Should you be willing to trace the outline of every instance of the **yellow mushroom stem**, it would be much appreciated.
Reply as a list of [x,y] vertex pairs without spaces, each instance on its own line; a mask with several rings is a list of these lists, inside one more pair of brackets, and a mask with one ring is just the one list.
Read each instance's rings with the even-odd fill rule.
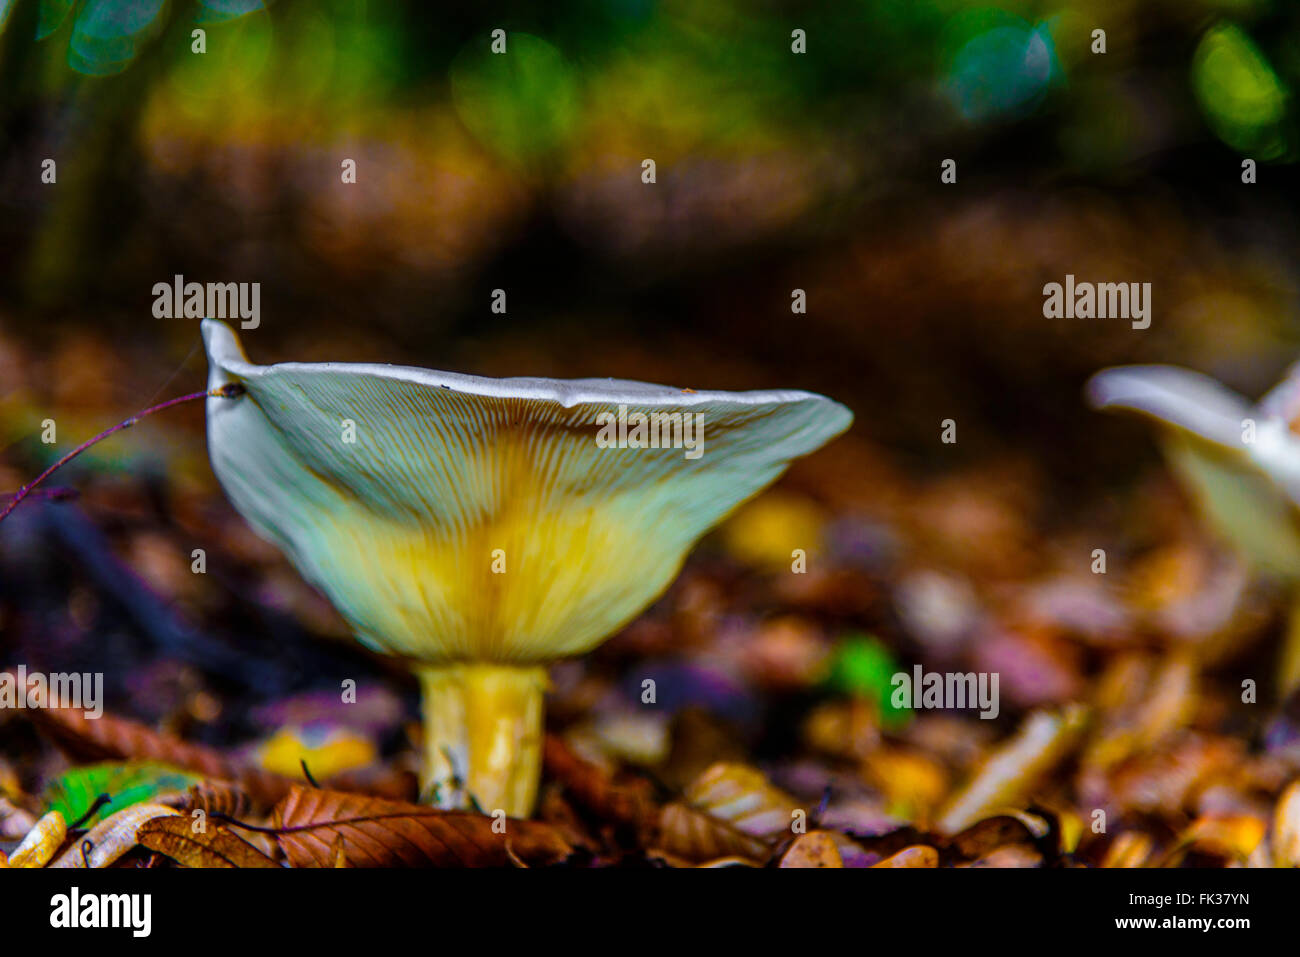
[[540,778],[543,726],[543,696],[548,682],[544,665],[518,666],[486,663],[420,664],[417,668],[423,696],[425,757],[421,792],[436,806],[451,808],[467,806],[471,797],[486,814],[501,810],[511,817],[527,817],[532,811]]

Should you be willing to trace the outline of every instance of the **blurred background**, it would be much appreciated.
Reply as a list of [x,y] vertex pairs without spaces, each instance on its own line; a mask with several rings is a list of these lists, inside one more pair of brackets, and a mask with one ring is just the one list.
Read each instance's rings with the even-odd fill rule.
[[[649,361],[680,378],[731,386],[771,377],[745,366],[775,361],[788,378],[857,397],[882,411],[871,432],[919,452],[930,447],[935,417],[955,413],[1005,439],[1071,413],[1078,376],[1104,360],[1159,356],[1212,367],[1245,388],[1261,386],[1284,364],[1293,335],[1291,167],[1297,144],[1292,97],[1300,16],[1289,4],[1140,2],[988,5],[960,2],[784,4],[601,2],[534,4],[303,3],[7,0],[1,7],[3,147],[1,174],[4,328],[16,336],[99,335],[179,360],[194,342],[192,323],[153,320],[151,284],[175,275],[262,282],[265,325],[249,342],[264,357],[338,355],[331,338],[342,336],[349,358],[392,358],[395,352],[458,369],[612,373]],[[1043,321],[1041,286],[1068,273],[1152,281],[1157,315],[1152,331],[1136,336],[1118,323]],[[490,289],[508,289],[508,316],[489,313]],[[1242,186],[1240,156],[1259,161],[1258,185]],[[510,34],[509,56],[490,54],[490,32]],[[790,314],[792,288],[808,291],[808,315]],[[57,159],[58,184],[41,186],[41,160]],[[958,183],[940,184],[942,159],[958,161]],[[654,188],[640,182],[642,159],[658,163]],[[343,158],[357,161],[357,183],[340,182]],[[619,357],[628,342],[649,344],[648,357]],[[807,54],[790,52],[794,28],[807,32]],[[1105,29],[1105,54],[1091,53],[1093,29]],[[193,28],[205,30],[206,53],[192,53]]]
[[[194,347],[193,322],[152,318],[152,284],[173,277],[261,282],[263,327],[247,338],[255,358],[386,360],[489,373],[631,375],[730,388],[780,384],[817,388],[850,402],[866,434],[923,464],[1030,447],[1065,479],[1086,478],[1112,443],[1077,400],[1081,379],[1105,362],[1158,359],[1192,364],[1250,392],[1269,384],[1295,351],[1293,171],[1300,11],[1271,1],[978,4],[965,2],[697,3],[642,0],[504,4],[111,0],[3,0],[0,4],[0,317],[7,340],[33,343],[43,364],[3,367],[7,401],[138,405]],[[1138,333],[1117,322],[1044,320],[1041,287],[1067,274],[1153,283],[1154,326]],[[964,427],[957,447],[936,448],[937,421],[951,415]],[[110,343],[118,375],[81,360]],[[491,30],[508,31],[510,55],[490,54]],[[1241,157],[1259,162],[1258,184],[1242,185]],[[508,315],[490,313],[491,289],[507,289]],[[791,289],[807,290],[807,315],[791,314]],[[42,159],[57,160],[57,184],[41,184]],[[957,160],[957,184],[940,183],[940,163]],[[356,160],[356,184],[341,182],[341,160]],[[644,158],[658,164],[653,187],[640,181]],[[807,53],[792,54],[792,30],[805,30]],[[202,362],[191,355],[183,385],[196,382]],[[205,30],[206,53],[192,53],[194,28]],[[1092,54],[1094,29],[1105,30],[1105,54]]]
[[[241,334],[252,360],[385,361],[491,375],[620,376],[701,388],[799,387],[827,393],[856,411],[853,433],[795,468],[786,482],[712,539],[663,604],[601,652],[613,688],[624,663],[698,642],[757,688],[799,694],[826,673],[870,686],[899,661],[963,661],[1002,671],[1007,722],[1034,705],[1071,700],[1122,650],[1155,668],[1169,650],[1199,642],[1197,670],[1231,659],[1277,621],[1196,524],[1142,425],[1087,410],[1080,387],[1097,368],[1120,362],[1173,362],[1211,373],[1253,397],[1297,357],[1296,87],[1300,84],[1300,6],[1266,0],[1110,0],[988,4],[950,0],[835,0],[814,4],[717,0],[555,0],[551,4],[213,0],[0,0],[0,489],[14,490],[62,450],[154,401],[203,387],[205,366],[194,320],[154,318],[152,284],[172,280],[261,282],[261,327]],[[209,677],[250,687],[239,657],[256,635],[267,699],[333,674],[304,635],[344,633],[329,607],[233,517],[207,467],[199,406],[169,411],[98,447],[57,479],[82,493],[67,509],[35,504],[0,545],[0,625],[30,662],[52,668],[166,644]],[[1081,280],[1151,282],[1152,323],[1043,318],[1043,286],[1070,273]],[[113,678],[152,719],[189,708],[188,726],[205,724],[192,677],[160,663],[166,674]],[[772,590],[761,570],[782,565],[792,539],[817,541],[818,571]],[[743,724],[753,702],[709,686],[698,694]],[[217,587],[189,573],[193,543],[210,542]],[[578,675],[557,684],[558,716],[581,713]],[[1090,575],[1091,549],[1107,547],[1120,578]],[[778,751],[793,732],[771,720],[753,734]],[[103,595],[140,585],[143,605],[124,611]],[[385,666],[339,644],[344,668]],[[58,446],[38,441],[43,419],[58,421]],[[940,443],[941,421],[956,420],[957,444]],[[490,311],[494,288],[507,290],[507,314]],[[494,29],[506,30],[508,54],[490,52]],[[43,159],[57,160],[57,183],[41,183]],[[806,290],[807,314],[791,313],[793,289]],[[1257,161],[1257,183],[1242,183],[1244,158]],[[940,182],[943,160],[956,160],[956,183]],[[656,183],[642,183],[642,160],[656,161]],[[343,160],[356,160],[356,183],[342,182]],[[805,31],[806,53],[792,53],[792,30]],[[847,633],[874,636],[844,652]]]

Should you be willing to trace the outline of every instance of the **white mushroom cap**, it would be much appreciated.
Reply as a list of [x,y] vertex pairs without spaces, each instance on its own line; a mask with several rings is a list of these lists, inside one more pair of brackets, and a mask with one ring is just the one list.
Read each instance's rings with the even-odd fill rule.
[[[233,504],[258,532],[282,548],[305,577],[329,596],[363,641],[376,649],[425,661],[541,662],[586,651],[636,615],[671,583],[692,543],[742,502],[775,480],[794,458],[810,453],[847,429],[853,419],[848,409],[820,395],[797,391],[697,392],[622,380],[495,379],[391,365],[335,363],[251,364],[229,325],[206,319],[202,326],[210,366],[209,389],[237,381],[247,394],[207,400],[208,440],[213,469]],[[687,459],[682,448],[604,448],[597,446],[598,416],[622,407],[630,412],[703,413],[703,454]],[[344,442],[344,420],[355,422],[355,443]],[[504,558],[505,573],[493,572],[494,556]]]
[[1096,408],[1134,411],[1152,418],[1164,427],[1166,457],[1190,487],[1217,530],[1263,568],[1286,577],[1300,577],[1300,526],[1295,504],[1300,503],[1300,438],[1289,428],[1297,402],[1297,381],[1291,376],[1256,405],[1202,373],[1169,366],[1124,366],[1101,371],[1088,382],[1087,397]]

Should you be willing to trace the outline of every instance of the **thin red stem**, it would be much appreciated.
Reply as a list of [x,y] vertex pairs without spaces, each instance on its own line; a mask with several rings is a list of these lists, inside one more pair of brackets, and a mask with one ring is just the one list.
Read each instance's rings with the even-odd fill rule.
[[231,398],[243,394],[244,388],[236,383],[229,383],[215,390],[206,390],[171,399],[146,409],[87,440],[58,459],[31,482],[21,487],[0,513],[0,521],[4,520],[17,506],[26,497],[53,473],[89,448],[113,434],[131,427],[144,417],[182,403],[208,397]]

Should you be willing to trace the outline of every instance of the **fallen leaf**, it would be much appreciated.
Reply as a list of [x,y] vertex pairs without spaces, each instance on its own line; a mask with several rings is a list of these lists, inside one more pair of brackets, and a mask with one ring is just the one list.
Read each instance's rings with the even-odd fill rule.
[[807,812],[795,799],[770,783],[762,772],[748,765],[729,762],[719,762],[706,769],[684,792],[684,798],[691,806],[746,833],[763,837],[788,834],[793,822]]
[[937,868],[939,863],[939,853],[935,848],[928,845],[913,845],[904,848],[893,855],[873,865],[878,868]]
[[554,735],[546,735],[544,742],[544,764],[547,775],[557,780],[576,802],[603,820],[633,828],[652,826],[658,811],[651,795],[649,783],[640,779],[621,781],[608,772],[578,756],[564,741]]
[[227,828],[214,824],[196,832],[193,819],[183,815],[158,817],[147,821],[138,828],[136,838],[138,844],[169,857],[185,867],[198,868],[276,868],[277,864]]
[[8,866],[12,868],[42,868],[48,863],[65,840],[67,832],[66,820],[60,811],[52,810],[41,818],[9,857]]
[[82,837],[78,839],[58,858],[49,866],[56,868],[105,868],[136,846],[138,829],[145,823],[158,817],[180,816],[175,809],[158,804],[140,803],[121,810],[98,824]]
[[185,811],[202,810],[208,815],[219,814],[227,817],[242,818],[248,811],[252,802],[247,793],[232,782],[209,780],[192,785],[184,795],[183,804],[177,805]]
[[758,862],[765,861],[771,856],[772,847],[769,841],[744,832],[731,824],[681,802],[673,802],[662,807],[656,832],[644,840],[655,849],[690,862],[706,861],[724,857],[739,857]]
[[466,812],[441,810],[430,807],[355,794],[294,786],[272,812],[277,841],[293,867],[335,867],[340,853],[337,843],[340,837],[348,865],[354,867],[413,867],[512,866],[511,854],[528,864],[554,864],[567,858],[572,850],[553,827],[539,822],[491,817]]
[[779,867],[784,868],[844,868],[844,863],[841,857],[835,840],[828,832],[816,830],[799,836],[789,847],[782,858]]
[[1024,803],[1045,774],[1064,758],[1074,746],[1085,724],[1087,712],[1081,705],[1070,705],[1058,713],[1040,711],[1031,713],[1013,738],[997,749],[984,763],[969,782],[949,803],[939,822],[939,829],[952,834],[979,820],[997,808]]
[[105,763],[68,769],[46,787],[45,798],[51,808],[62,812],[66,820],[81,821],[100,794],[108,794],[110,801],[81,823],[90,826],[133,804],[144,802],[168,803],[158,799],[161,794],[184,792],[199,780],[196,776],[169,765],[152,762],[129,762],[125,763]]

